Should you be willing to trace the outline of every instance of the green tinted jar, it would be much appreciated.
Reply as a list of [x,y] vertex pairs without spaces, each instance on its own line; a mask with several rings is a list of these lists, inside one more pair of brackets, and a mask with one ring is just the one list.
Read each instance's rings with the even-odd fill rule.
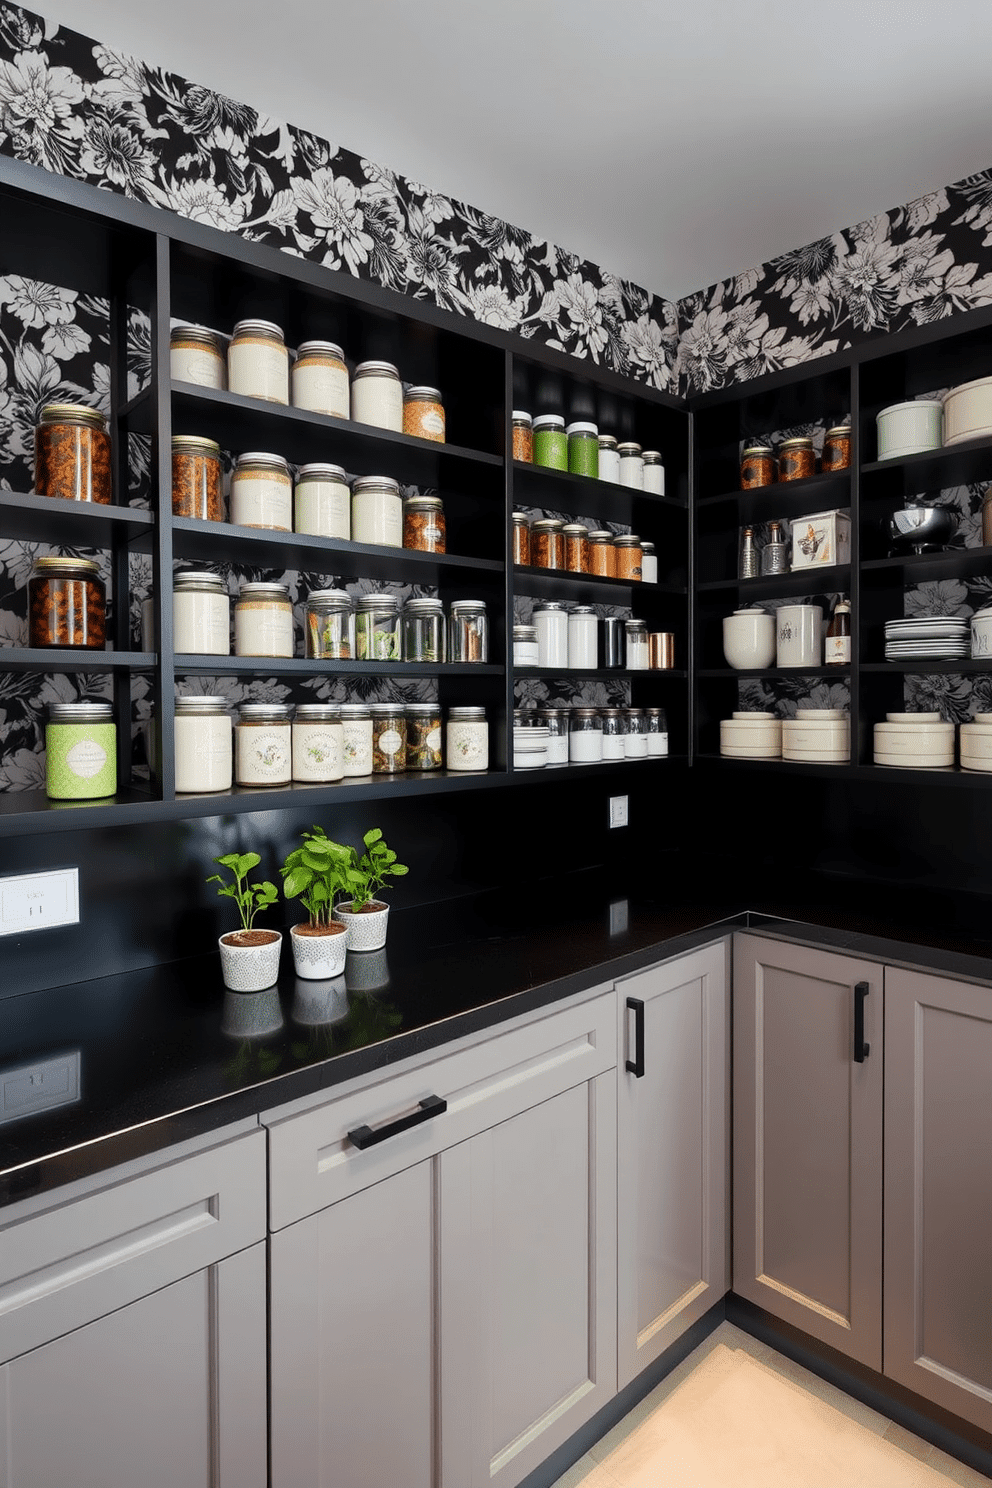
[[72,704],[51,704],[46,729],[46,795],[53,800],[91,800],[113,796],[117,788],[116,752],[116,730],[111,703],[85,702]]
[[568,469],[568,440],[565,430],[565,422],[563,417],[556,415],[544,415],[533,420],[533,457],[535,465],[564,471]]
[[568,472],[594,478],[599,478],[599,442],[597,425],[590,422],[574,422],[567,428],[568,450]]

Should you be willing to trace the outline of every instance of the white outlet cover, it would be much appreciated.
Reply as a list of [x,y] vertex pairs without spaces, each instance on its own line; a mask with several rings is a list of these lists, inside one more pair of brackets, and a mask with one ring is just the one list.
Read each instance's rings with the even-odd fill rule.
[[629,819],[628,795],[612,796],[609,801],[610,817],[610,828],[618,828],[627,826]]
[[0,880],[0,935],[20,934],[28,931],[48,929],[79,922],[78,867],[9,877]]

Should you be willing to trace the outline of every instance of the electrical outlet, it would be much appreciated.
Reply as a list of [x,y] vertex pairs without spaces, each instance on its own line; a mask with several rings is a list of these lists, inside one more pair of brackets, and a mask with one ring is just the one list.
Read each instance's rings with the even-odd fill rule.
[[28,931],[51,928],[79,922],[78,868],[72,868],[0,879],[0,935],[18,934]]
[[609,802],[609,825],[611,829],[624,827],[628,826],[628,795],[610,797]]

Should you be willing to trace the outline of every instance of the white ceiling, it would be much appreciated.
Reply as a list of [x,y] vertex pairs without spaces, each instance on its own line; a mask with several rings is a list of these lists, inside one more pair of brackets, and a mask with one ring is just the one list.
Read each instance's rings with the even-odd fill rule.
[[992,165],[987,70],[992,47],[992,7],[987,0],[830,0],[503,0],[218,0],[136,4],[134,0],[61,0],[50,18],[320,135],[674,298]]

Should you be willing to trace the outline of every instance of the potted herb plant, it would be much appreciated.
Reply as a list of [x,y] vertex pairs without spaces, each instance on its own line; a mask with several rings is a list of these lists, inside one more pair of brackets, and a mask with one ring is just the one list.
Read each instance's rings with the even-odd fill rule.
[[296,971],[299,977],[324,980],[340,975],[344,968],[347,938],[347,926],[333,918],[334,900],[338,893],[350,887],[347,877],[351,862],[351,850],[327,838],[322,828],[315,825],[311,832],[303,831],[303,844],[288,855],[280,871],[284,877],[283,892],[287,899],[299,897],[310,916],[307,921],[291,927],[290,933]]
[[350,849],[351,862],[346,874],[347,887],[353,897],[334,908],[334,915],[347,925],[347,949],[354,951],[372,951],[381,949],[385,945],[389,907],[376,896],[383,891],[387,877],[407,875],[409,868],[397,862],[397,854],[387,846],[380,829],[374,828],[365,834],[363,841],[365,852],[360,856],[355,848]]
[[244,854],[230,853],[212,860],[230,873],[234,882],[226,882],[220,873],[209,877],[207,883],[217,882],[221,886],[217,891],[220,896],[232,898],[237,902],[242,924],[242,929],[222,935],[219,939],[224,985],[234,992],[251,992],[268,989],[277,982],[282,937],[281,932],[254,928],[255,915],[278,900],[278,889],[269,881],[251,883],[249,875],[261,860],[257,852]]

